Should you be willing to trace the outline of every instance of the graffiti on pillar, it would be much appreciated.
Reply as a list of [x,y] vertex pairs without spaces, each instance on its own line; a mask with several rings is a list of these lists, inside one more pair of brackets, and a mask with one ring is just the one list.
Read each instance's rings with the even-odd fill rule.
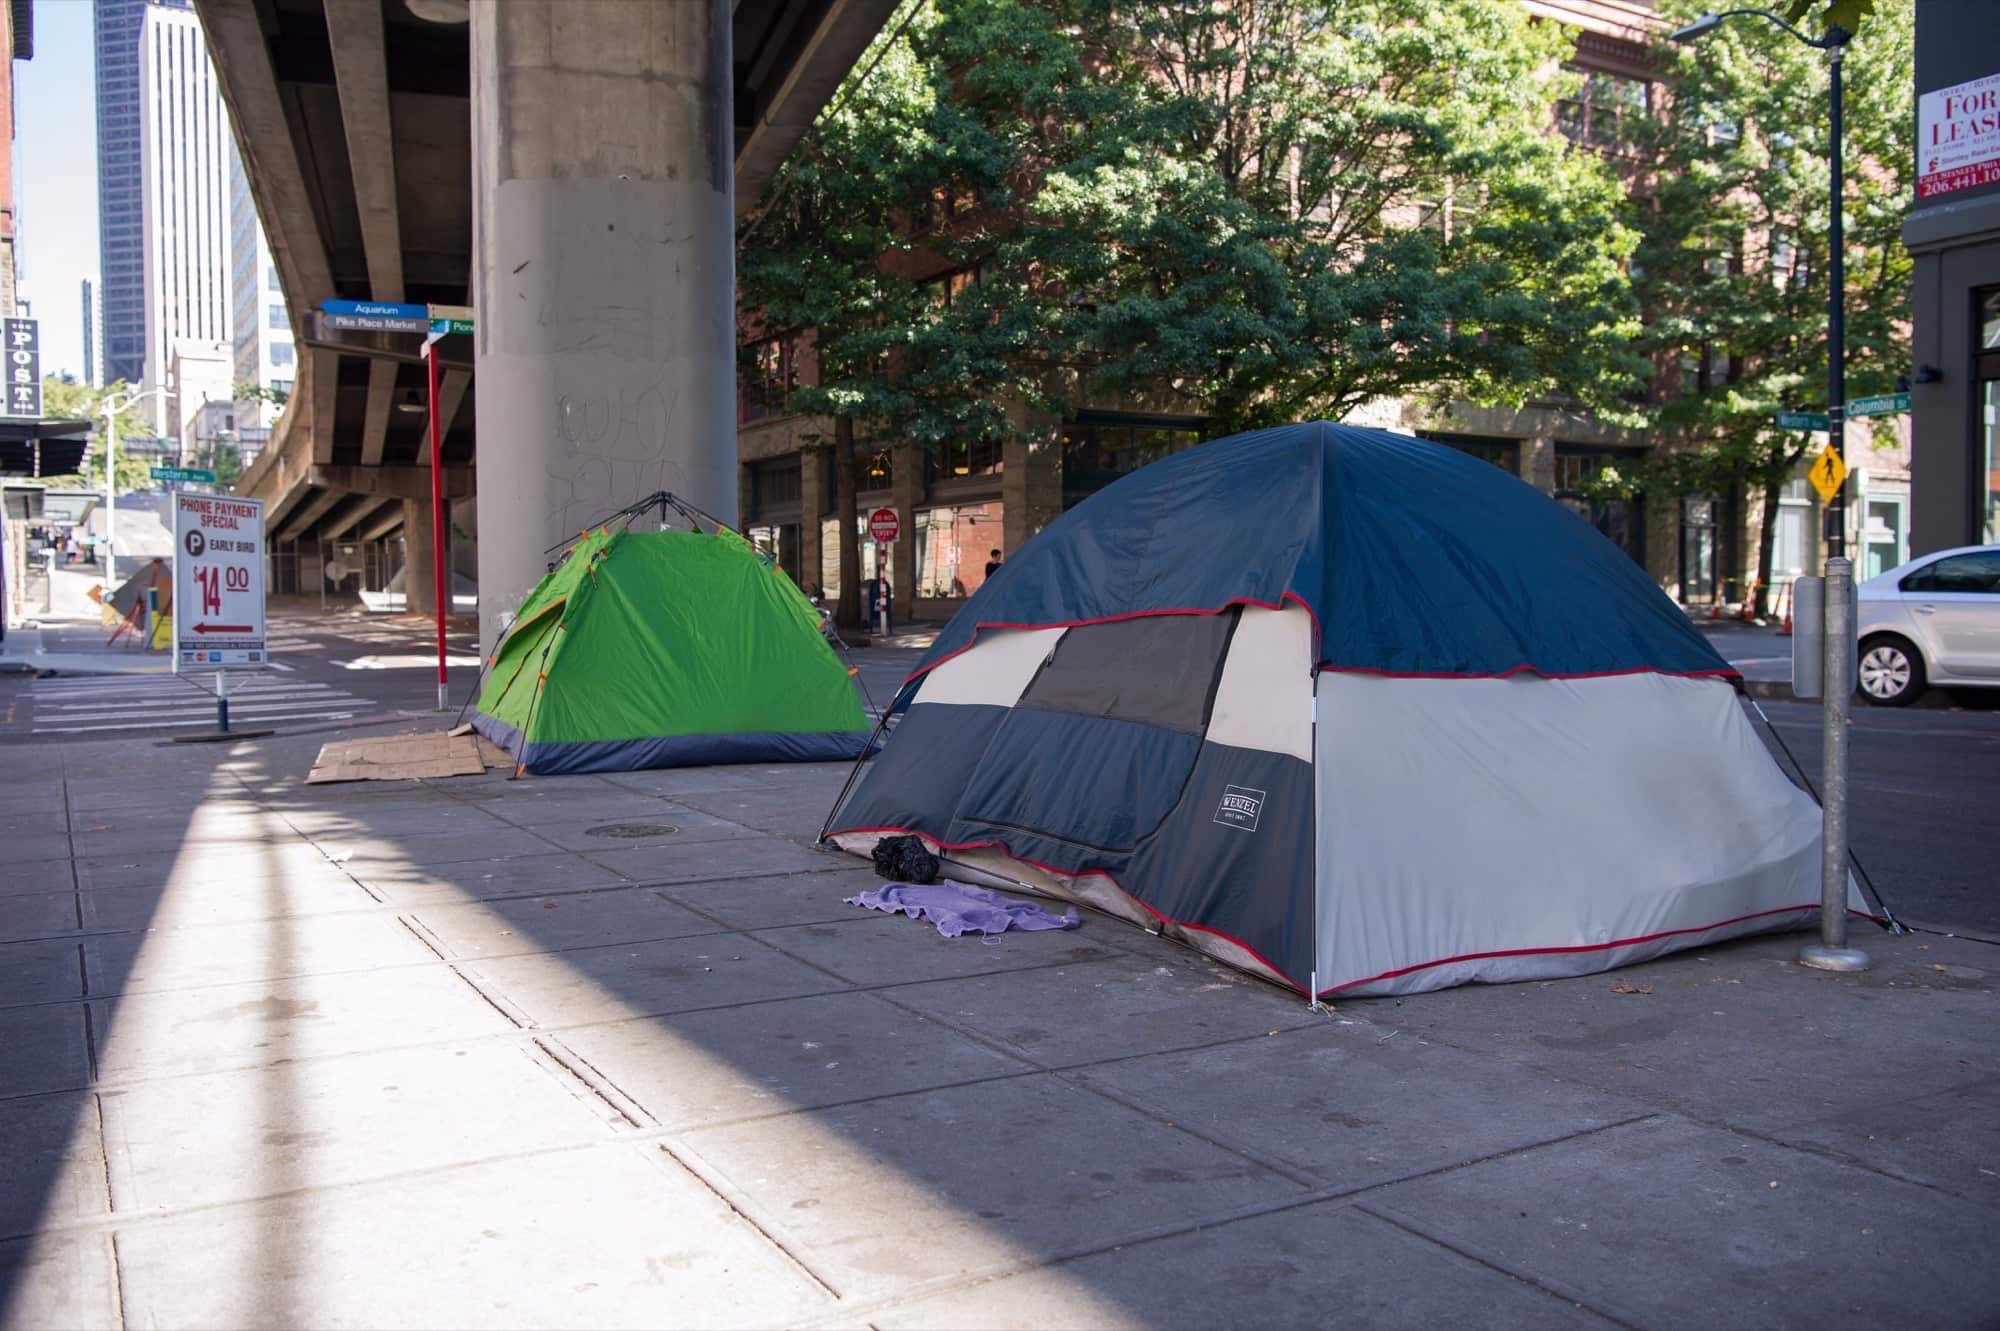
[[613,387],[601,392],[579,391],[560,395],[556,403],[557,449],[548,462],[551,540],[562,539],[643,496],[662,489],[684,491],[694,488],[683,461],[669,449],[679,396],[674,389],[658,381],[638,389]]

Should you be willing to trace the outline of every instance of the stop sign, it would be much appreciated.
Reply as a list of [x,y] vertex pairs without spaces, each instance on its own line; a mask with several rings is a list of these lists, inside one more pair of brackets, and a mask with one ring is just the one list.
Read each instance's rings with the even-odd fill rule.
[[900,530],[898,514],[893,508],[881,507],[872,511],[868,520],[868,528],[871,538],[878,543],[893,543],[897,538]]

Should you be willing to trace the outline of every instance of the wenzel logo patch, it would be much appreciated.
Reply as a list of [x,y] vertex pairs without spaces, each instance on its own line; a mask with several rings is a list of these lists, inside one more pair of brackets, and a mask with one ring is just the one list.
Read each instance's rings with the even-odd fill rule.
[[1226,784],[1213,819],[1218,824],[1255,832],[1260,820],[1262,805],[1266,797],[1266,791]]

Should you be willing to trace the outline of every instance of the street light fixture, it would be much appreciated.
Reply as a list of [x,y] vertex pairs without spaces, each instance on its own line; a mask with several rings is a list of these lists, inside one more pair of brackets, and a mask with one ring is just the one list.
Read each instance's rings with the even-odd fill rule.
[[[1846,945],[1846,913],[1848,874],[1847,826],[1847,722],[1853,687],[1850,676],[1856,659],[1853,566],[1845,551],[1846,503],[1844,482],[1827,504],[1824,532],[1828,552],[1824,563],[1823,750],[1823,845],[1820,943],[1802,947],[1798,960],[1807,966],[1834,971],[1861,971],[1871,963],[1866,953]],[[1689,44],[1718,29],[1725,19],[1741,16],[1763,18],[1805,45],[1827,53],[1830,81],[1830,167],[1828,419],[1829,447],[1844,463],[1845,363],[1844,338],[1843,122],[1842,74],[1844,54],[1853,35],[1837,24],[1829,24],[1822,38],[1813,39],[1773,13],[1758,8],[1708,13],[1670,35],[1673,41]]]
[[160,397],[178,399],[177,391],[164,388],[154,388],[126,395],[109,394],[102,403],[106,427],[105,466],[106,470],[105,497],[106,579],[116,587],[115,554],[115,457],[117,441],[117,414],[149,398]]

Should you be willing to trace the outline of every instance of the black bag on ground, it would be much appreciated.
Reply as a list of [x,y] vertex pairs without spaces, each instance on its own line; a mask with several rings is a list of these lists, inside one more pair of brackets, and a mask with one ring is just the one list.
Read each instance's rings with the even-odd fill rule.
[[887,881],[924,885],[938,882],[939,860],[926,849],[920,838],[910,835],[884,837],[872,850],[872,860],[877,873]]

